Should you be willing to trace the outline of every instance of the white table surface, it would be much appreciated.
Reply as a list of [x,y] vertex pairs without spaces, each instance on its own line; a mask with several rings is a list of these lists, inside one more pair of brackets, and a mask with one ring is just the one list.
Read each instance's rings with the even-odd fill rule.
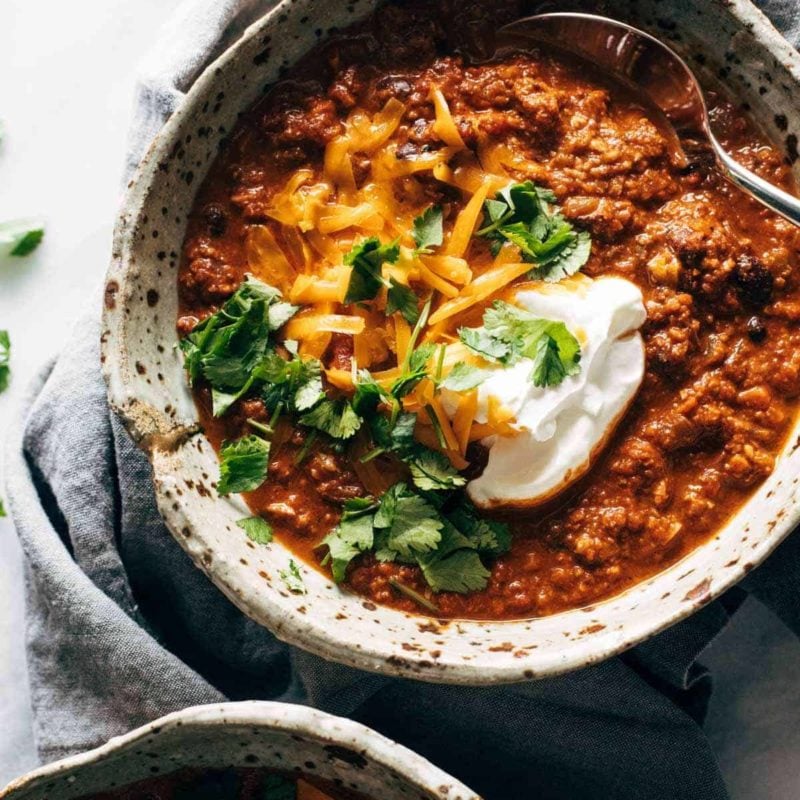
[[[2,9],[4,33],[0,56],[0,117],[5,122],[6,136],[0,147],[0,219],[33,215],[44,215],[48,226],[45,242],[31,258],[0,261],[0,328],[10,329],[13,345],[13,381],[10,390],[0,396],[0,437],[26,383],[45,360],[57,352],[64,341],[76,309],[99,285],[107,260],[112,225],[120,197],[120,175],[137,61],[152,41],[159,22],[178,0],[84,0],[68,3],[58,0],[3,0]],[[728,630],[713,645],[702,661],[714,668],[717,689],[709,715],[708,731],[735,800],[794,800],[800,796],[800,643],[754,602],[749,601]],[[25,669],[21,556],[11,523],[0,519],[0,786],[35,764]]]

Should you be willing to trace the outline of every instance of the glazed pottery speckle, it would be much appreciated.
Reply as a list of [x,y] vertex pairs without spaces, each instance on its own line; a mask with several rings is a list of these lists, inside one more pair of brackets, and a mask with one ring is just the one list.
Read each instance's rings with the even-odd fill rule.
[[[382,608],[338,588],[318,571],[301,566],[308,594],[293,595],[279,578],[291,554],[277,541],[266,547],[254,545],[234,523],[248,512],[240,499],[222,499],[216,494],[217,458],[200,431],[176,345],[177,269],[186,220],[200,182],[237,117],[292,63],[335,26],[341,27],[368,13],[374,3],[361,0],[343,3],[314,0],[284,0],[203,74],[149,151],[131,187],[117,227],[112,261],[106,285],[102,351],[111,404],[152,462],[157,503],[170,530],[201,570],[244,612],[285,640],[324,657],[363,669],[443,683],[492,684],[544,677],[591,664],[628,648],[686,616],[732,585],[770,553],[800,519],[800,432],[796,428],[773,475],[719,534],[675,566],[605,603],[540,619],[505,622],[439,621]],[[650,30],[679,49],[700,72],[724,82],[795,162],[800,124],[800,59],[753,6],[743,0],[676,0],[670,3],[634,0],[591,7]],[[546,8],[577,6],[548,2]]]
[[303,706],[269,702],[244,702],[193,707],[167,716],[108,742],[100,748],[45,766],[11,783],[0,795],[0,800],[67,800],[128,785],[150,777],[167,774],[184,767],[209,768],[256,767],[317,776],[334,784],[354,790],[373,800],[480,800],[479,796],[413,752],[362,725]]

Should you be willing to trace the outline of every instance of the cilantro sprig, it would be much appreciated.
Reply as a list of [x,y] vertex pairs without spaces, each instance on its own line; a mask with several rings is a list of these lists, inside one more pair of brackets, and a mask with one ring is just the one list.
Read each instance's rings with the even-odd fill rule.
[[506,241],[520,248],[523,259],[535,265],[529,274],[531,278],[553,282],[557,282],[577,272],[588,260],[591,250],[591,238],[588,232],[575,230],[570,222],[553,208],[557,198],[550,190],[536,186],[531,180],[511,185],[499,191],[493,199],[485,200],[483,225],[476,235],[492,240],[492,250],[495,255]]
[[[459,337],[464,344],[487,360],[510,366],[525,358],[530,359],[533,363],[531,378],[536,387],[557,386],[568,376],[578,374],[581,351],[579,342],[563,322],[539,318],[533,314],[501,301],[496,301],[484,314],[482,328],[460,328]],[[464,371],[460,371],[453,382],[467,383]]]
[[386,314],[390,315],[399,311],[410,324],[415,324],[419,316],[418,299],[413,290],[397,281],[394,277],[387,279],[382,274],[383,263],[395,264],[401,255],[398,241],[383,245],[377,237],[371,237],[356,244],[344,257],[344,263],[352,268],[344,303],[353,303],[374,299],[382,287],[387,287],[387,299]]
[[[401,250],[397,239],[389,243],[383,243],[376,237],[370,237],[359,242],[344,256],[344,263],[352,269],[344,303],[356,303],[374,299],[383,286],[387,289],[386,316],[399,312],[411,325],[417,324],[420,314],[418,295],[409,287],[401,283],[393,276],[387,279],[383,275],[383,264],[396,264],[400,258]],[[443,242],[443,212],[441,206],[431,206],[414,219],[411,234],[416,246],[412,253],[414,257],[429,254]]]
[[327,548],[333,576],[336,583],[345,580],[348,566],[359,555],[372,550],[378,561],[414,564],[420,567],[423,577],[434,592],[449,591],[464,593],[485,588],[490,573],[482,561],[483,557],[494,557],[507,551],[510,546],[510,534],[504,524],[480,519],[471,503],[463,496],[456,500],[414,490],[403,483],[396,483],[378,501],[363,499],[347,501],[340,524],[320,543]]

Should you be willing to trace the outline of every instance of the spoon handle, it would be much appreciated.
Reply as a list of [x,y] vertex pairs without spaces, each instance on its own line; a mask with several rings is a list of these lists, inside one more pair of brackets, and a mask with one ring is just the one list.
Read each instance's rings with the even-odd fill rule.
[[709,135],[715,151],[718,161],[730,180],[738,187],[752,196],[756,199],[794,224],[800,226],[800,200],[792,195],[763,179],[741,165],[727,153],[713,135]]

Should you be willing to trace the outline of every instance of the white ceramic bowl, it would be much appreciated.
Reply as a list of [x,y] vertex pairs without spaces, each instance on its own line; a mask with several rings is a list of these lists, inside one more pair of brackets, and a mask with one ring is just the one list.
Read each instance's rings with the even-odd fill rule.
[[[732,585],[769,554],[800,518],[798,430],[794,434],[773,475],[720,533],[673,567],[618,596],[595,606],[528,621],[492,622],[439,622],[381,607],[340,589],[314,569],[302,567],[308,595],[290,595],[277,577],[291,555],[280,543],[256,548],[233,523],[247,511],[240,500],[219,499],[211,485],[218,473],[217,459],[207,440],[197,432],[197,417],[176,347],[177,269],[186,220],[198,186],[240,111],[248,107],[280,72],[318,41],[318,32],[346,25],[371,11],[374,2],[339,3],[316,0],[285,0],[203,73],[144,159],[118,222],[112,262],[107,281],[102,350],[111,403],[152,462],[158,505],[169,528],[197,565],[241,610],[287,641],[327,658],[360,668],[436,682],[482,684],[510,682],[556,674],[607,658],[675,623]],[[784,141],[789,157],[796,158],[796,131],[800,130],[800,59],[754,7],[743,0],[643,0],[614,4],[614,14],[670,40],[694,64],[718,73],[776,141]]]
[[221,768],[254,766],[317,776],[377,800],[480,800],[479,796],[415,753],[360,724],[299,705],[268,702],[243,702],[192,707],[169,715],[112,740],[96,749],[47,765],[16,780],[0,793],[0,800],[67,800],[128,785],[155,775],[165,775],[184,767]]

